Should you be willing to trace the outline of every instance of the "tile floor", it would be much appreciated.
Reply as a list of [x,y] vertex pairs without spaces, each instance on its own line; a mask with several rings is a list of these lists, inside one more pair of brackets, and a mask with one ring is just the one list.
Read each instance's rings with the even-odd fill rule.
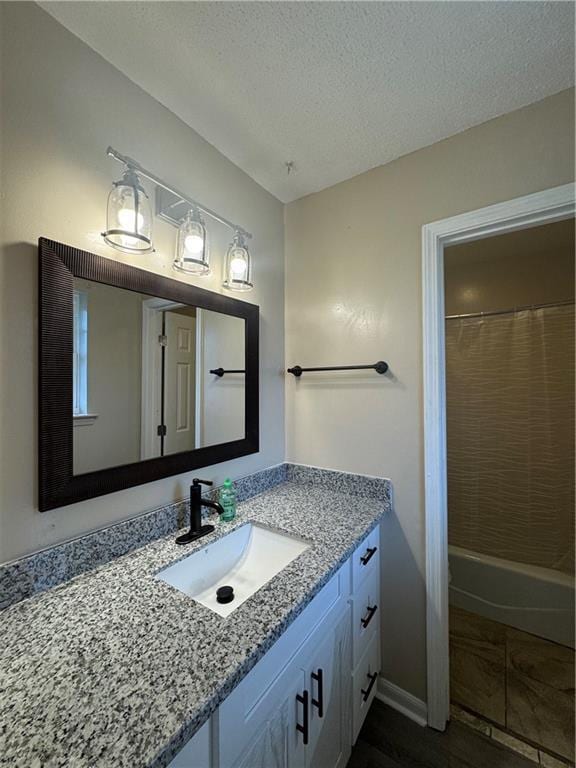
[[568,760],[555,756],[512,734],[499,728],[491,722],[480,717],[452,703],[451,708],[451,720],[462,723],[505,746],[543,768],[573,768],[573,764]]
[[351,756],[347,768],[536,768],[535,764],[517,752],[461,722],[452,719],[443,733],[417,724],[378,700],[374,700]]
[[450,674],[451,696],[453,703],[481,716],[479,730],[547,768],[574,764],[574,650],[456,608],[450,607]]

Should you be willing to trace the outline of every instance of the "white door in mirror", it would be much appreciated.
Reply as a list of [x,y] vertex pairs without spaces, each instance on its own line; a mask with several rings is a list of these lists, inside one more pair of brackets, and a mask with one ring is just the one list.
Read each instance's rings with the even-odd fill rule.
[[166,345],[164,351],[164,415],[166,430],[163,455],[189,451],[197,447],[195,443],[195,413],[196,353],[196,318],[175,311],[165,311],[164,316]]
[[[183,592],[225,618],[269,581],[310,546],[306,541],[256,525],[248,523],[197,552],[158,573],[156,577]],[[223,586],[233,587],[234,599],[227,603],[218,603],[216,593]]]

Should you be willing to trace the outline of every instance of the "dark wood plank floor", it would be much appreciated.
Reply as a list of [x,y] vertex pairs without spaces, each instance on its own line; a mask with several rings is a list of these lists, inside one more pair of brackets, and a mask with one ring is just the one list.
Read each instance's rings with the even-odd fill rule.
[[375,699],[346,768],[535,768],[535,764],[460,722],[452,721],[444,733],[428,728],[424,728]]

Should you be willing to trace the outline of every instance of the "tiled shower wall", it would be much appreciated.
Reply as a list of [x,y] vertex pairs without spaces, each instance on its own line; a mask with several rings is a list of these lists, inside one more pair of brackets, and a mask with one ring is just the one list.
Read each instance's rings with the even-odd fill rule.
[[506,314],[446,321],[449,542],[467,549],[520,562],[571,572],[574,566],[574,304]]

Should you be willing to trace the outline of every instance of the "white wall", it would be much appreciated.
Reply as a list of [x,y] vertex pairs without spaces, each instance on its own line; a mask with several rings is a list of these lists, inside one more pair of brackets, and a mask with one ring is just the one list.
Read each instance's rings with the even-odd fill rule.
[[333,187],[290,204],[286,210],[286,361],[289,365],[370,363],[382,358],[390,363],[391,376],[351,374],[312,375],[287,380],[287,460],[390,477],[395,490],[395,511],[383,524],[382,555],[383,676],[422,699],[426,697],[422,399],[421,228],[425,223],[572,181],[574,164],[573,91],[566,91],[536,104],[484,124]]
[[226,476],[237,477],[284,460],[284,378],[280,374],[284,359],[283,206],[177,118],[32,3],[0,3],[2,30],[1,154],[0,365],[0,562],[10,559],[186,496],[193,472],[42,514],[37,511],[37,238],[45,236],[219,292],[221,278],[220,267],[229,236],[226,229],[211,227],[215,273],[206,279],[185,278],[171,270],[175,229],[156,221],[156,253],[138,258],[121,255],[103,244],[98,234],[104,228],[106,199],[112,181],[121,175],[122,167],[104,154],[109,144],[130,155],[172,183],[253,232],[254,291],[245,298],[261,307],[261,453],[202,470],[202,474],[219,482]]
[[208,311],[201,311],[202,354],[201,352],[202,368],[200,372],[202,384],[201,403],[201,445],[206,446],[241,439],[245,432],[245,374],[231,374],[220,377],[210,374],[210,370],[218,368],[241,370],[245,368],[245,323],[243,319]]
[[87,366],[88,412],[98,416],[92,423],[75,422],[73,433],[73,455],[74,475],[140,460],[142,361],[142,295],[103,284],[76,279],[73,286],[86,294],[88,318]]

